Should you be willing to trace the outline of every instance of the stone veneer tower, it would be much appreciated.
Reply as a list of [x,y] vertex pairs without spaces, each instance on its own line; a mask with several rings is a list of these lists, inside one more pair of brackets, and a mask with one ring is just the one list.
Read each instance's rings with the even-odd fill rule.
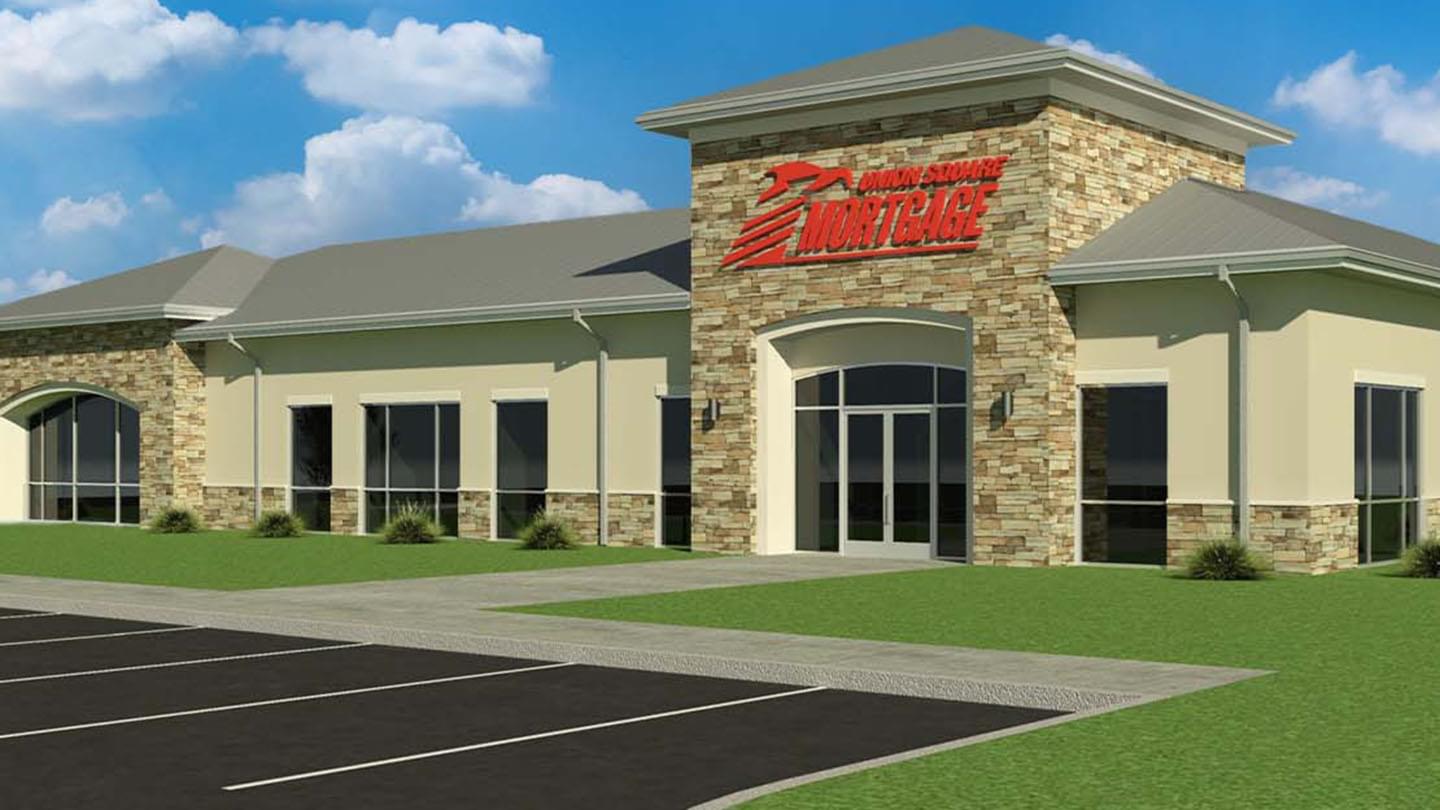
[[[973,560],[979,564],[1058,565],[1074,559],[1077,446],[1072,293],[1047,282],[1048,267],[1124,215],[1186,177],[1242,187],[1245,148],[1280,137],[1242,132],[1251,119],[1187,95],[1142,99],[1156,84],[1068,52],[984,29],[963,30],[642,115],[642,126],[690,138],[692,145],[692,399],[697,410],[692,442],[693,539],[696,549],[754,551],[757,528],[757,332],[800,315],[856,308],[915,308],[968,315],[972,324]],[[991,197],[976,251],[748,269],[720,265],[744,221],[761,213],[754,203],[769,168],[793,160],[863,171],[1009,154],[1001,187]],[[1002,420],[995,409],[1003,391],[1013,396],[1013,415]],[[700,417],[709,400],[719,403],[721,416],[712,426]],[[1005,66],[1020,78],[993,79],[997,66]],[[1082,78],[1103,71],[1113,87]],[[1206,117],[1180,107],[1208,104]],[[966,53],[987,58],[955,64]],[[919,93],[921,75],[933,84]]]

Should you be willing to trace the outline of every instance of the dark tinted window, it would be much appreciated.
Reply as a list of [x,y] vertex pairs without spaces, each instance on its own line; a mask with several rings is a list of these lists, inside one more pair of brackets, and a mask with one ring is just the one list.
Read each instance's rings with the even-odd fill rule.
[[68,481],[73,480],[72,462],[73,458],[72,438],[73,423],[72,400],[67,398],[46,408],[44,412],[44,480],[49,482]]
[[[386,413],[386,406],[366,406],[365,411],[366,483],[367,487],[384,487],[386,483],[386,441],[385,437]],[[381,507],[383,512],[383,502]]]
[[[112,483],[116,481],[117,471],[117,423],[116,404],[113,400],[93,395],[76,396],[76,454],[78,469],[77,479],[82,482],[101,483]],[[113,503],[110,516],[113,522]]]
[[433,405],[398,405],[389,407],[389,488],[434,488],[436,484],[436,413]]
[[1108,414],[1106,428],[1107,451],[1106,456],[1107,500],[1165,501],[1167,492],[1166,480],[1167,438],[1166,389],[1162,386],[1139,387],[1117,387],[1108,389]]
[[140,462],[140,415],[137,410],[123,404],[118,404],[120,441],[120,480],[125,483],[138,483]]
[[1368,490],[1367,475],[1367,462],[1369,445],[1368,420],[1369,388],[1357,387],[1354,392],[1354,492],[1357,499],[1364,499]]
[[1402,396],[1400,390],[1374,387],[1371,391],[1371,447],[1370,494],[1372,498],[1389,498],[1402,496]]
[[966,444],[966,423],[968,412],[965,408],[942,408],[937,411],[937,533],[938,556],[963,559],[967,552],[967,512],[968,506]]
[[690,488],[690,400],[686,398],[669,398],[661,400],[662,466],[662,490],[666,492],[688,492]]
[[292,407],[292,485],[300,487],[328,487],[332,483],[332,412],[329,406]]
[[839,411],[800,411],[795,413],[796,481],[796,546],[798,550],[837,551],[839,547]]
[[966,374],[963,370],[940,368],[937,370],[938,380],[938,402],[942,404],[962,404],[967,401],[966,382]]
[[306,531],[328,532],[331,527],[331,492],[322,490],[297,490],[292,493],[292,512],[303,521]]
[[458,488],[459,482],[460,452],[460,410],[458,404],[438,405],[439,433],[439,454],[438,487],[450,489]]
[[852,368],[845,371],[845,404],[849,406],[896,404],[931,404],[934,400],[934,368],[929,366],[888,365]]
[[839,372],[828,372],[795,381],[795,401],[797,406],[831,406],[838,405]]
[[548,410],[546,402],[497,402],[497,442],[498,488],[506,490],[545,490],[548,481],[547,464],[548,442],[547,417]]

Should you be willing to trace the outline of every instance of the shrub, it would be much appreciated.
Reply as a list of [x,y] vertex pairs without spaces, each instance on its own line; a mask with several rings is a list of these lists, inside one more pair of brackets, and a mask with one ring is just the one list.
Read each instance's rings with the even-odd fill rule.
[[1406,576],[1428,578],[1440,578],[1440,540],[1432,539],[1421,543],[1410,549],[1406,554],[1403,564],[1402,571]]
[[1235,540],[1226,539],[1208,542],[1199,547],[1186,561],[1185,572],[1190,579],[1213,580],[1252,580],[1261,578],[1261,565],[1245,545]]
[[150,524],[150,531],[157,533],[168,534],[195,533],[204,529],[199,518],[192,510],[181,507],[167,507],[153,517]]
[[275,538],[296,537],[301,535],[305,530],[304,523],[299,517],[284,511],[275,510],[266,512],[255,523],[252,528],[252,534],[258,537]]
[[382,529],[383,542],[393,544],[433,543],[440,537],[441,529],[436,523],[430,510],[412,506],[407,506],[393,514],[391,518]]
[[574,549],[578,544],[578,539],[574,530],[569,523],[562,519],[542,511],[533,516],[531,520],[519,533],[519,539],[522,546],[527,549],[551,550],[560,549]]

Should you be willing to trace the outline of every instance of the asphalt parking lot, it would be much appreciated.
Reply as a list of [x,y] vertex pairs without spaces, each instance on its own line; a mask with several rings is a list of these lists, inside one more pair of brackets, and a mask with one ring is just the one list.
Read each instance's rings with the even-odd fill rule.
[[0,608],[0,791],[9,807],[122,808],[284,808],[551,807],[687,807],[767,783],[1055,717],[1063,712],[520,659]]

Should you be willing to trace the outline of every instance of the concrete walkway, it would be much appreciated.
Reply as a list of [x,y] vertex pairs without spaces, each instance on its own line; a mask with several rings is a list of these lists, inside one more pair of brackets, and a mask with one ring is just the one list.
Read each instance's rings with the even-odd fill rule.
[[1087,712],[1114,709],[1255,677],[1261,671],[717,629],[501,613],[486,608],[544,602],[923,569],[939,564],[796,555],[783,557],[732,557],[383,582],[230,592],[0,575],[0,605],[6,606],[410,646],[654,670]]

